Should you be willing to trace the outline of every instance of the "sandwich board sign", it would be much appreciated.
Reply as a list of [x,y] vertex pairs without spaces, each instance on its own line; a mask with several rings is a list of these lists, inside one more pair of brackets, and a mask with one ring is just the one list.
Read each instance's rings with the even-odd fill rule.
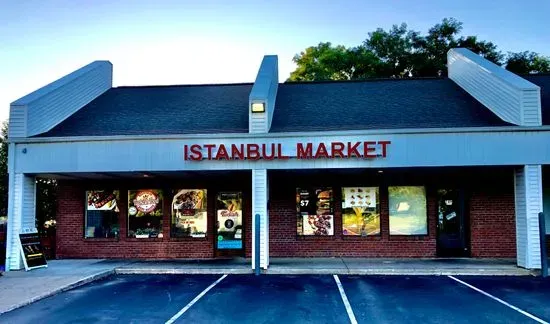
[[47,264],[43,250],[40,239],[40,235],[35,228],[33,229],[23,229],[19,235],[21,256],[23,260],[26,272],[27,271],[38,268],[47,267]]

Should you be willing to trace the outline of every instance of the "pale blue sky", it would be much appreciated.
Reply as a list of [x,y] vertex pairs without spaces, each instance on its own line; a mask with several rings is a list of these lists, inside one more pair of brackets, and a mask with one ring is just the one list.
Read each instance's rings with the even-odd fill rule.
[[337,1],[311,0],[247,1],[233,0],[165,1],[161,0],[145,1],[99,0],[95,1],[73,0],[0,0],[0,120],[8,117],[9,103],[30,92],[94,60],[110,60],[114,66],[114,85],[173,84],[234,82],[252,82],[264,54],[279,54],[280,80],[284,81],[294,67],[291,60],[294,54],[309,46],[324,41],[347,45],[359,45],[366,37],[368,32],[380,27],[386,29],[397,23],[406,22],[410,28],[424,32],[444,17],[454,17],[463,22],[465,35],[477,35],[482,39],[494,41],[503,52],[531,50],[550,56],[550,0],[389,0]]

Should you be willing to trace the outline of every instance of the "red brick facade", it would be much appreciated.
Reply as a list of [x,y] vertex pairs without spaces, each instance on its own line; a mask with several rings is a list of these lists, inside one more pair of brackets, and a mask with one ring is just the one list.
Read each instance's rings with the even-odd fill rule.
[[[347,172],[316,171],[311,173],[287,172],[270,172],[270,256],[275,257],[330,257],[335,256],[358,257],[437,257],[437,212],[436,189],[441,188],[463,188],[467,196],[466,213],[467,236],[471,257],[516,257],[513,183],[511,170],[494,170],[436,171],[412,169],[382,173],[376,173],[371,171]],[[57,224],[57,258],[154,258],[159,259],[182,258],[215,258],[214,241],[214,227],[209,225],[207,238],[170,238],[170,197],[164,198],[163,238],[139,239],[126,237],[126,206],[122,203],[119,220],[121,231],[119,239],[103,238],[84,239],[84,208],[85,190],[97,189],[114,184],[105,182],[67,181],[59,184]],[[218,191],[238,190],[243,192],[243,211],[245,230],[245,256],[251,257],[251,219],[250,172],[237,174],[207,175],[195,176],[189,179],[148,182],[143,180],[123,181],[124,186],[117,186],[121,191],[121,201],[127,201],[127,189],[152,188],[166,188],[165,192],[170,192],[169,188],[206,188],[208,192],[208,223],[215,224],[215,196]],[[369,237],[352,237],[342,235],[341,198],[341,186],[378,186],[380,191],[381,235]],[[427,194],[428,235],[416,236],[397,236],[389,234],[388,185],[425,185]],[[334,235],[329,237],[299,237],[296,232],[296,187],[305,186],[331,186],[334,190]]]
[[[208,190],[207,210],[208,224],[215,224],[215,195],[218,191],[243,191],[243,220],[245,228],[245,252],[249,256],[251,252],[251,243],[250,192],[248,188],[251,181],[249,176],[241,174],[228,180],[227,175],[210,176],[199,179],[194,178],[178,181],[147,182],[143,181],[118,181],[124,185],[109,182],[99,181],[91,182],[63,181],[59,183],[58,192],[57,223],[57,243],[56,258],[152,258],[159,259],[182,258],[215,258],[214,243],[214,227],[209,225],[206,238],[170,238],[170,209],[171,197],[168,196],[169,188],[204,188]],[[163,238],[153,238],[147,239],[127,238],[127,204],[121,204],[119,221],[121,233],[118,239],[112,238],[84,238],[84,228],[85,190],[98,189],[114,186],[121,191],[121,201],[127,201],[127,189],[165,188],[163,227]],[[239,181],[233,181],[237,177]]]

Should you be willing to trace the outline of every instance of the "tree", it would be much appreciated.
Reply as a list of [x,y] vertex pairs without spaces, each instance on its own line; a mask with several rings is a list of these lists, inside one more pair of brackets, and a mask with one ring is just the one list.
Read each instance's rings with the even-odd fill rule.
[[510,53],[507,58],[498,50],[496,45],[489,41],[479,40],[477,36],[461,36],[463,24],[453,18],[446,18],[429,29],[426,35],[408,28],[406,24],[394,25],[388,31],[379,28],[369,34],[363,43],[356,47],[347,48],[341,45],[334,46],[330,43],[321,43],[317,46],[308,48],[294,57],[293,61],[297,64],[296,70],[291,73],[289,81],[342,80],[360,79],[372,77],[432,77],[443,76],[447,74],[446,63],[446,55],[451,48],[464,47],[499,65],[506,63],[508,69],[517,73],[525,73],[544,72],[550,70],[550,59],[532,52]]
[[533,52],[525,51],[524,52],[512,53],[511,51],[508,55],[506,62],[506,69],[514,73],[519,74],[542,73],[550,73],[550,57],[546,57]]
[[375,55],[361,46],[354,48],[347,48],[344,46],[334,46],[329,42],[324,43],[320,43],[316,46],[309,47],[304,51],[294,56],[293,60],[298,66],[296,70],[291,73],[289,80],[294,81],[329,80],[349,80],[361,77],[363,78],[375,76],[377,72],[375,70],[378,65],[378,61]]

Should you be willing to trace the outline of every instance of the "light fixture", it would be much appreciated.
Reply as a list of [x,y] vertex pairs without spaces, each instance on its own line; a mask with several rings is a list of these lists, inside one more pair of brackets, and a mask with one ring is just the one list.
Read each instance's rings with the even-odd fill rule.
[[383,173],[383,170],[378,170],[379,175],[380,174]]
[[261,113],[265,112],[265,103],[261,102],[262,103],[252,103],[251,106],[251,112],[254,113]]

